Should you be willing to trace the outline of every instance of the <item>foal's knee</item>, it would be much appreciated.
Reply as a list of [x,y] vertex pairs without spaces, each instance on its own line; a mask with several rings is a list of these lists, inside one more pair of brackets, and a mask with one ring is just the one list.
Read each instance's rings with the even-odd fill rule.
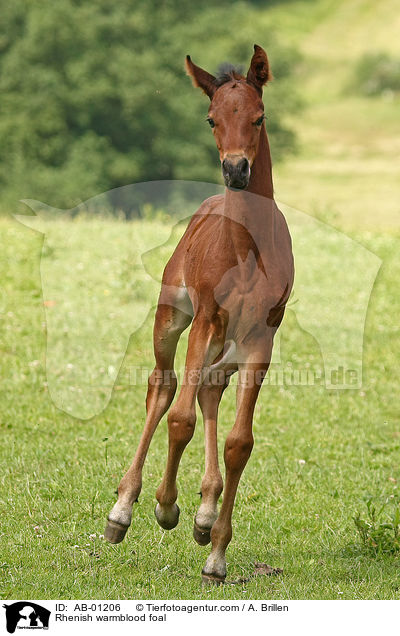
[[226,467],[232,470],[242,470],[250,456],[254,445],[254,439],[251,432],[245,433],[239,433],[235,431],[231,431],[226,440],[224,455]]
[[185,447],[190,441],[194,433],[196,418],[195,410],[184,411],[173,406],[168,415],[168,422],[169,438],[175,445]]

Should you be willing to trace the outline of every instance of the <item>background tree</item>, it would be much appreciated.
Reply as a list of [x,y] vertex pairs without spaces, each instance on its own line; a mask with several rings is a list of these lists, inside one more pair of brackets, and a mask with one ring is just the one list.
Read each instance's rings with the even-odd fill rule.
[[41,199],[55,206],[69,207],[102,191],[134,182],[162,179],[188,179],[220,182],[217,154],[212,136],[205,121],[208,100],[192,87],[184,71],[184,57],[188,52],[198,64],[214,72],[219,62],[228,61],[247,65],[252,53],[252,44],[257,41],[267,49],[276,80],[266,94],[268,126],[274,158],[279,159],[294,146],[294,134],[283,125],[285,115],[293,110],[297,100],[288,80],[297,58],[293,51],[277,45],[269,33],[257,26],[257,6],[222,0],[217,8],[208,0],[198,4],[185,0],[166,1],[156,0],[139,1],[123,0],[113,4],[105,0],[59,0],[55,3],[36,0],[18,0],[3,7],[0,28],[0,169],[1,201],[9,205],[24,197]]

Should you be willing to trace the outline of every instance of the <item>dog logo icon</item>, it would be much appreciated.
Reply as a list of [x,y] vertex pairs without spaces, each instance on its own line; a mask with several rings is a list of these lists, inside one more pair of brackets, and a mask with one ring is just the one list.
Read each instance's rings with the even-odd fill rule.
[[3,605],[6,611],[6,626],[8,633],[13,634],[16,629],[48,629],[49,621],[51,612],[47,609],[37,604],[30,601],[20,601],[8,605],[6,604]]

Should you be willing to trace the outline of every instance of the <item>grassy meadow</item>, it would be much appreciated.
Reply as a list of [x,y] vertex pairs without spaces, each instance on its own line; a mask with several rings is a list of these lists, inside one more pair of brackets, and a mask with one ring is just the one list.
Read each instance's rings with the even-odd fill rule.
[[[247,583],[203,589],[199,575],[210,548],[197,546],[192,537],[192,522],[198,506],[204,454],[201,418],[182,460],[178,481],[181,521],[170,534],[159,527],[154,518],[155,492],[164,471],[167,448],[166,417],[160,424],[150,448],[139,503],[135,505],[132,525],[123,544],[113,546],[102,540],[106,517],[115,499],[114,492],[133,455],[144,420],[145,382],[132,383],[132,367],[152,368],[152,324],[160,274],[182,228],[171,231],[173,223],[168,217],[127,223],[121,220],[81,218],[53,221],[54,236],[72,237],[61,255],[53,244],[8,216],[0,217],[0,361],[2,378],[0,424],[2,434],[0,482],[0,594],[2,598],[185,599],[399,599],[400,587],[400,550],[380,549],[379,541],[363,543],[353,520],[357,514],[368,521],[367,499],[383,506],[377,523],[389,522],[400,499],[400,420],[397,406],[399,343],[399,205],[398,154],[400,147],[399,97],[368,98],[346,90],[354,60],[372,46],[398,55],[398,14],[394,0],[342,2],[273,2],[276,31],[299,47],[303,56],[296,80],[302,88],[305,108],[293,124],[299,136],[299,152],[274,169],[277,198],[342,230],[383,260],[371,294],[365,327],[363,354],[363,388],[354,390],[327,390],[322,386],[263,386],[256,409],[254,425],[255,448],[241,480],[234,513],[233,538],[227,553],[229,582],[252,574],[254,560],[283,568],[283,576],[251,578]],[[51,397],[45,358],[51,311],[75,305],[81,297],[85,326],[95,350],[99,316],[105,315],[127,334],[125,355],[118,359],[122,339],[108,344],[118,364],[101,372],[117,375],[109,400],[105,392],[104,410],[89,419],[73,417],[57,407]],[[290,308],[282,325],[281,358],[302,369],[320,361],[319,345],[300,328]],[[234,389],[226,391],[220,410],[220,454],[234,418]],[[41,258],[55,272],[63,259],[63,278],[58,278],[57,301],[42,287]],[[68,386],[68,373],[78,361],[60,359],[51,372]],[[163,247],[148,254],[144,270],[136,256],[151,241]],[[76,272],[91,266],[91,279],[99,283],[87,288]],[[178,347],[177,368],[183,367],[186,335]],[[92,260],[94,236],[99,258],[99,271]],[[101,246],[108,244],[111,250],[104,265]]]
[[[370,493],[376,501],[398,502],[400,426],[395,405],[398,328],[392,318],[400,311],[397,287],[399,272],[397,239],[388,235],[365,233],[356,237],[383,260],[372,294],[366,324],[364,351],[364,386],[362,390],[328,391],[322,386],[263,386],[257,407],[254,428],[256,445],[241,482],[234,518],[234,538],[228,553],[229,580],[250,575],[255,559],[284,568],[283,577],[253,579],[246,584],[202,590],[199,576],[209,548],[198,547],[191,536],[203,466],[203,439],[201,421],[183,459],[179,476],[181,522],[171,534],[160,530],[153,515],[155,490],[161,478],[166,458],[166,425],[163,419],[155,436],[146,465],[143,492],[135,508],[133,524],[124,543],[113,547],[99,538],[118,483],[131,458],[143,424],[146,384],[130,382],[130,369],[136,365],[152,369],[151,314],[131,338],[109,404],[103,412],[89,420],[79,420],[57,409],[51,399],[45,370],[46,328],[39,265],[43,236],[7,219],[0,222],[1,241],[7,247],[1,262],[2,293],[1,300],[2,399],[1,542],[1,593],[4,598],[226,598],[398,598],[399,558],[390,554],[372,555],[362,547],[353,519],[357,512],[366,515],[365,499]],[[97,221],[98,240],[120,239],[119,254],[115,253],[114,271],[123,275],[125,253],[134,237],[166,233],[161,223],[109,221]],[[300,368],[313,363],[319,354],[317,346],[300,331],[289,309],[283,329],[280,355]],[[234,395],[232,386],[223,399],[220,417],[220,452],[234,417]],[[63,220],[58,230],[72,235],[77,227],[83,245],[91,241],[92,222],[77,219],[72,228]],[[157,282],[144,280],[151,305],[157,300]],[[120,286],[115,303],[123,303],[128,284]],[[73,277],[65,282],[65,296],[74,293]],[[182,368],[185,342],[180,343],[177,368]],[[108,297],[101,288],[95,303],[108,303]],[[155,253],[154,271],[162,269],[159,254]],[[71,272],[76,264],[74,249],[70,251]],[[136,302],[145,300],[142,290]]]

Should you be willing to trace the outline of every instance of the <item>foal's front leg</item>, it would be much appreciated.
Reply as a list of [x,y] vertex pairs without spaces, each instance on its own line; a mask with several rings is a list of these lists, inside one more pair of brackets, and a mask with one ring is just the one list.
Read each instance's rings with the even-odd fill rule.
[[[237,490],[242,473],[249,458],[253,447],[252,425],[254,409],[263,378],[267,369],[270,358],[270,348],[262,362],[253,362],[250,356],[245,364],[239,364],[239,371],[237,393],[237,413],[235,423],[226,440],[224,452],[224,458],[226,469],[226,476],[223,501],[219,515],[211,530],[212,551],[202,571],[203,580],[220,583],[224,581],[226,574],[226,560],[225,553],[232,536],[232,514]],[[260,359],[257,353],[254,357]]]
[[165,529],[172,529],[177,525],[179,518],[179,508],[176,503],[177,495],[176,479],[179,465],[184,449],[193,436],[196,420],[195,403],[198,390],[204,373],[203,369],[209,365],[220,352],[223,346],[225,334],[225,328],[219,316],[212,322],[201,314],[195,316],[189,336],[188,345],[183,383],[176,403],[171,407],[168,416],[169,445],[166,469],[161,484],[157,490],[156,497],[158,501],[155,512],[158,523]]
[[[105,531],[105,538],[112,543],[118,543],[123,540],[131,521],[133,503],[138,499],[142,486],[142,470],[153,435],[161,419],[169,407],[173,399],[177,384],[174,368],[174,358],[178,340],[180,335],[190,322],[190,316],[172,306],[160,302],[157,309],[154,328],[154,349],[156,361],[156,365],[149,379],[146,403],[146,409],[147,413],[145,425],[131,466],[121,481],[118,490],[118,499],[110,513]],[[161,302],[164,296],[160,296]]]
[[193,535],[199,545],[206,545],[211,541],[210,531],[218,515],[217,503],[223,489],[223,481],[219,467],[217,437],[217,420],[219,404],[224,390],[229,382],[229,378],[223,377],[221,384],[202,384],[198,394],[198,401],[202,412],[204,423],[205,447],[205,471],[201,485],[201,503],[194,521]]

